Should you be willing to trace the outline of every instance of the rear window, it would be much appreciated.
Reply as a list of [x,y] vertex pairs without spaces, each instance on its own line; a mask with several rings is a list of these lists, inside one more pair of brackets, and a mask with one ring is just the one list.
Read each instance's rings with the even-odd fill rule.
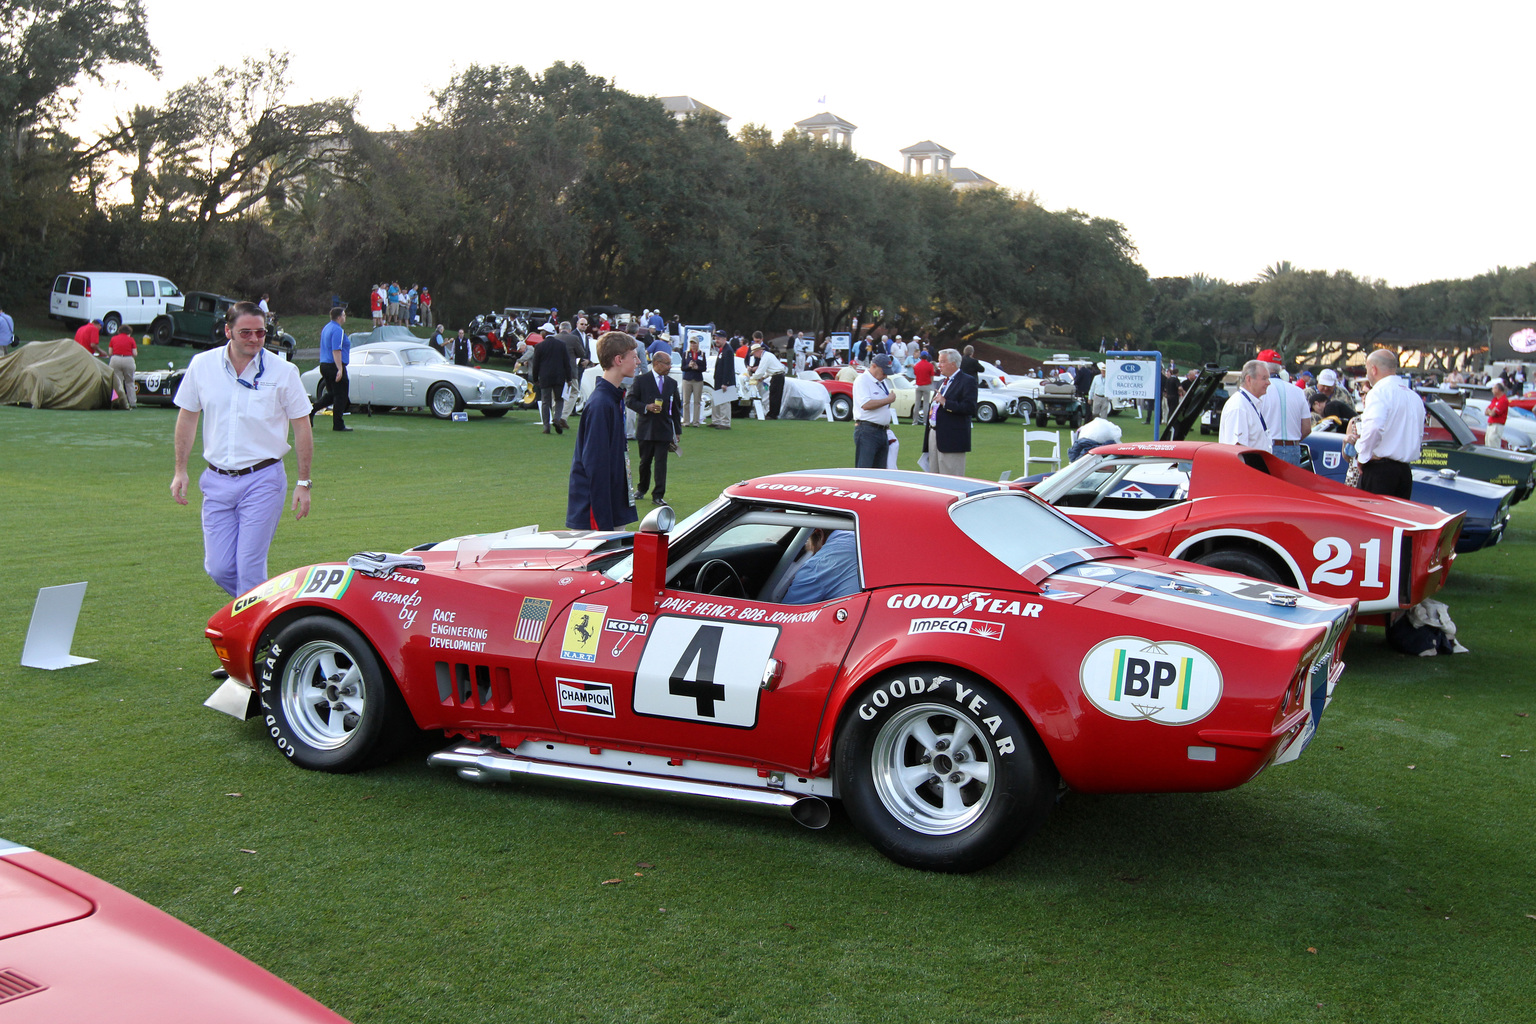
[[952,521],[967,536],[1014,571],[1019,571],[1043,557],[1063,551],[1104,546],[1105,541],[1077,525],[1055,510],[1036,499],[1023,493],[998,491],[957,502],[950,510]]
[[75,296],[84,296],[87,282],[85,278],[73,277],[69,279],[69,294]]
[[63,294],[67,292],[68,287],[69,277],[65,275],[61,275],[56,278],[53,287],[53,293]]

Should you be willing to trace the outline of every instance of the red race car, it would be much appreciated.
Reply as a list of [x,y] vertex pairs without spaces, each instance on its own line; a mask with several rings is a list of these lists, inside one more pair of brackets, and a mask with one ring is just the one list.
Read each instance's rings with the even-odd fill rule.
[[1076,522],[1120,545],[1209,566],[1331,597],[1359,599],[1361,613],[1390,612],[1416,604],[1440,590],[1455,558],[1455,544],[1465,512],[1450,513],[1422,504],[1366,493],[1330,480],[1259,450],[1205,442],[1152,442],[1101,446],[1033,486],[1033,493],[1061,509]]
[[239,717],[258,716],[262,730],[295,765],[325,771],[356,771],[390,756],[413,727],[444,731],[459,740],[429,760],[474,781],[538,777],[751,804],[821,827],[834,797],[879,850],[905,866],[962,872],[990,864],[1043,822],[1062,783],[1085,792],[1207,791],[1235,787],[1306,746],[1337,679],[1355,605],[1212,571],[1192,580],[1189,565],[1111,545],[1028,493],[995,483],[898,471],[822,470],[746,480],[672,528],[670,509],[656,509],[634,534],[521,530],[460,538],[401,555],[364,555],[284,573],[232,602],[210,620],[206,633],[231,677],[208,702]]
[[80,1021],[110,1021],[116,1024],[171,1024],[175,1022],[214,1021],[231,1024],[344,1024],[345,1019],[240,955],[155,907],[85,872],[29,848],[0,840],[0,1019],[9,1024],[57,1024]]

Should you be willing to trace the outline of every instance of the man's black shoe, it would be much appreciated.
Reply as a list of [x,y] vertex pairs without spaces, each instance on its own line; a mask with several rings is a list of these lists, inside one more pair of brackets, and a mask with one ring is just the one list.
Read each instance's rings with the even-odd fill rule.
[[333,431],[338,432],[351,432],[354,428],[347,426],[341,426],[333,427]]

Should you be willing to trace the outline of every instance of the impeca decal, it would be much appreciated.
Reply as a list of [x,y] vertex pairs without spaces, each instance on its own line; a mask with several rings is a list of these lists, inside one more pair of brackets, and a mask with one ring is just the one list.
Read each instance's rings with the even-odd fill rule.
[[252,606],[285,592],[293,587],[298,574],[290,572],[269,580],[254,588],[238,598],[233,602],[232,615],[237,615]]
[[552,604],[551,600],[529,598],[525,597],[521,603],[515,634],[516,640],[538,644],[542,638],[544,629]]
[[985,620],[966,618],[949,618],[937,617],[913,619],[910,623],[908,635],[935,633],[946,633],[970,635],[995,640],[1001,640],[1005,629],[1005,623]]
[[616,717],[613,690],[610,684],[556,677],[558,711],[612,718]]
[[560,654],[562,659],[591,663],[595,662],[600,635],[607,612],[607,606],[577,602],[573,604],[569,613]]
[[1009,735],[997,736],[1002,724],[1001,716],[986,714],[987,699],[957,680],[940,674],[929,680],[919,674],[903,679],[895,679],[883,684],[867,695],[856,711],[864,721],[872,721],[894,700],[921,695],[928,699],[947,699],[979,716],[985,726],[998,754],[1012,753],[1016,748],[1015,738]]
[[1095,707],[1114,718],[1130,721],[1148,720],[1166,725],[1184,725],[1201,720],[1215,708],[1223,692],[1222,674],[1212,658],[1197,647],[1177,641],[1152,641],[1142,637],[1122,636],[1100,642],[1089,651],[1081,664],[1080,683],[1083,693]]
[[339,599],[346,593],[353,576],[353,569],[343,566],[316,566],[311,569],[296,595],[300,598],[321,598],[334,600]]
[[1038,603],[1026,602],[1008,598],[992,598],[991,592],[972,592],[963,595],[913,594],[893,593],[886,602],[888,609],[915,609],[947,611],[956,616],[971,609],[980,614],[1005,615],[1027,618],[1039,618],[1043,605]]

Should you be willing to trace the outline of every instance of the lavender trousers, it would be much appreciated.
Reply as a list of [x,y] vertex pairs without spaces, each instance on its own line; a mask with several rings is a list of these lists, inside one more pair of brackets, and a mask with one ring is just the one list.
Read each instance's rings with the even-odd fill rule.
[[279,463],[241,477],[230,477],[206,468],[199,478],[199,487],[203,496],[201,513],[205,545],[205,570],[215,583],[232,596],[243,594],[267,580],[267,555],[282,514],[286,492],[286,474],[283,464]]

